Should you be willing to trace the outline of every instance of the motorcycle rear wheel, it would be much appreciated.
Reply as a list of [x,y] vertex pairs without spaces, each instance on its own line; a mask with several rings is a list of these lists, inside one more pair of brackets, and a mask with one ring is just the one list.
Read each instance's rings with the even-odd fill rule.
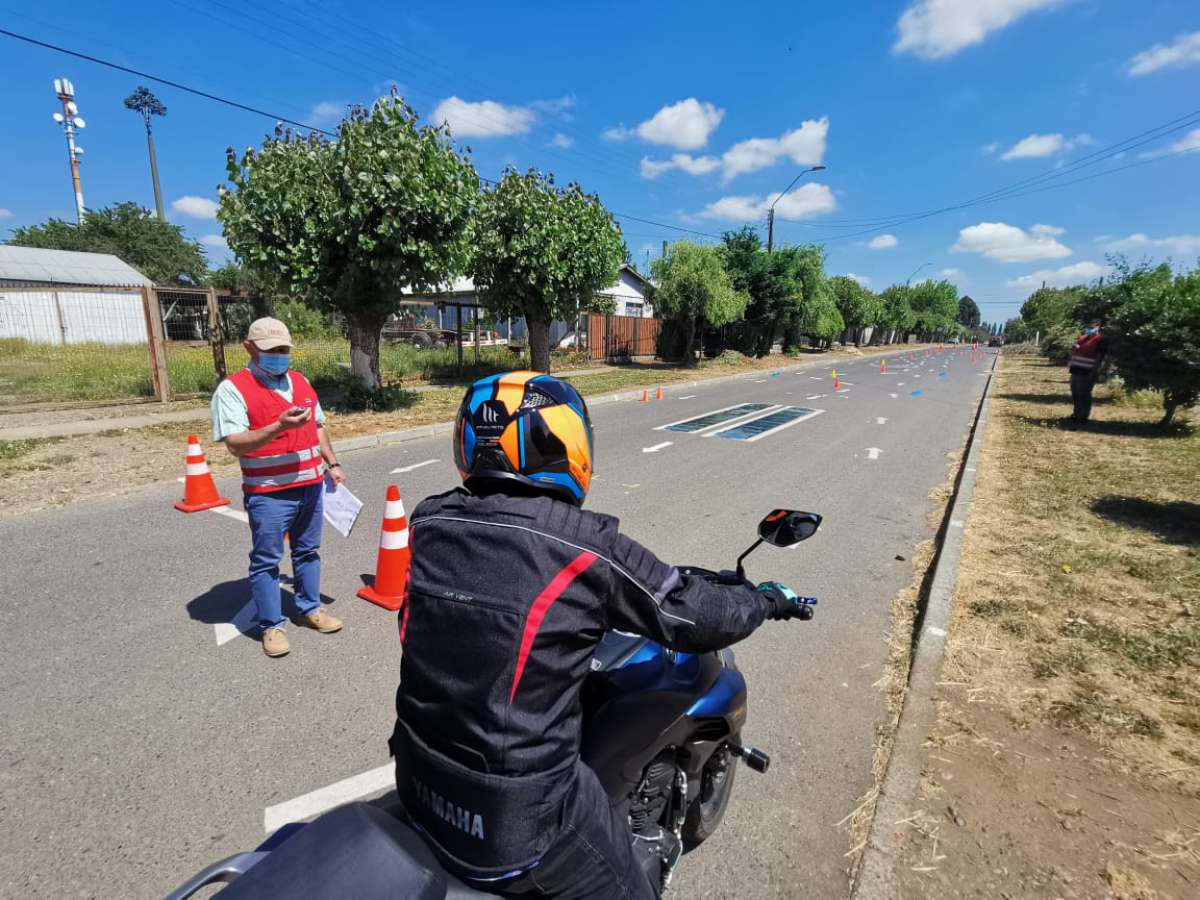
[[[731,797],[737,761],[726,745],[722,745],[707,762],[702,773],[700,792],[689,806],[681,833],[685,852],[693,850],[714,833],[720,825]],[[735,743],[739,743],[740,735],[734,735],[729,739]]]

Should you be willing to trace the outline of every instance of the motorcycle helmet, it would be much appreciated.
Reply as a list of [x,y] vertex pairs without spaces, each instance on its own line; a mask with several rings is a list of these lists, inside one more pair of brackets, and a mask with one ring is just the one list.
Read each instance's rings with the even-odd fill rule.
[[454,437],[455,462],[466,487],[495,487],[497,482],[514,482],[581,506],[588,490],[592,473],[593,436],[585,401],[573,386],[549,375],[528,371],[515,371],[478,379],[467,390],[456,418]]

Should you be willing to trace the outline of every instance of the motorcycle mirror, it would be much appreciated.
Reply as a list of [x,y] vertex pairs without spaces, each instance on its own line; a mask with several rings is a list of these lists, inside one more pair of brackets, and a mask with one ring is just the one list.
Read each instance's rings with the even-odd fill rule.
[[813,513],[782,509],[776,509],[760,522],[758,534],[761,540],[777,547],[791,547],[807,539],[816,533],[822,521],[822,516]]

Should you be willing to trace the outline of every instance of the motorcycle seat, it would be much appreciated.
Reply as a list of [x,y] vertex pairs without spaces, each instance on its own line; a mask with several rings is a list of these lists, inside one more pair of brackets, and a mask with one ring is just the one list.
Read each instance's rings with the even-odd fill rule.
[[444,871],[416,832],[404,822],[371,804],[359,802],[337,807],[297,831],[218,894],[224,900],[263,900],[281,897],[300,897],[312,900],[372,900],[401,897],[417,900],[476,900],[487,896],[467,887]]

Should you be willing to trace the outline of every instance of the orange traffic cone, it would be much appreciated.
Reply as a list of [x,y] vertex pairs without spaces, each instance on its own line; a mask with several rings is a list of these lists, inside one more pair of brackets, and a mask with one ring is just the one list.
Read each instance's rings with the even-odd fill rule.
[[663,394],[661,384],[657,389],[655,400],[663,400]]
[[357,596],[391,611],[399,611],[406,600],[411,559],[408,525],[398,486],[392,483],[387,490],[387,501],[381,531],[375,579],[373,585],[364,587],[357,591]]
[[833,388],[836,391],[840,390],[841,388],[840,378],[835,376]]
[[185,496],[183,500],[176,503],[175,508],[187,513],[205,510],[230,504],[230,500],[219,495],[205,460],[203,452],[196,435],[189,435],[188,440],[185,488]]
[[649,398],[648,391],[644,389],[643,396],[640,402],[648,402]]

